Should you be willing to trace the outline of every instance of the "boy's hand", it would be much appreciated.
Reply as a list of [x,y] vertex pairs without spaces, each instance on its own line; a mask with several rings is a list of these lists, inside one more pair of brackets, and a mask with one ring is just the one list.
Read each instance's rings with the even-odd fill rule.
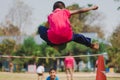
[[96,6],[92,6],[92,10],[94,10],[98,9],[98,6],[94,5]]

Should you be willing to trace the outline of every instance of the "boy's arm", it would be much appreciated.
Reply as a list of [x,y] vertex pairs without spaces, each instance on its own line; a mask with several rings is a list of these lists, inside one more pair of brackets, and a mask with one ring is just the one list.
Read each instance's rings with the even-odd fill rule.
[[90,7],[81,9],[75,10],[70,11],[71,16],[72,15],[74,14],[83,13],[91,10],[95,10],[98,9],[98,6],[94,6]]

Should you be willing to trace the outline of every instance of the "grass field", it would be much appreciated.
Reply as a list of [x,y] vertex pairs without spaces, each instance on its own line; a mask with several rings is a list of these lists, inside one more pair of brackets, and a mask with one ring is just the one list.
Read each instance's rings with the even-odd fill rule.
[[[14,73],[4,72],[0,72],[0,80],[37,80],[37,74],[33,73]],[[96,75],[95,73],[82,73],[78,72],[80,73],[76,72],[78,73],[74,73],[74,80],[95,80],[96,78],[95,79]],[[106,74],[107,76],[107,80],[120,80],[120,74],[110,73]],[[63,73],[57,73],[57,75],[60,79],[61,80],[66,80],[66,75],[63,71]],[[45,73],[45,78],[50,74],[46,73]]]

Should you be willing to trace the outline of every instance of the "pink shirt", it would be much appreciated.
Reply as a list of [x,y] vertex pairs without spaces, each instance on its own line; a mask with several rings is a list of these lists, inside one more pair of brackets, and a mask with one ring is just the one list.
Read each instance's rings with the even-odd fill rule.
[[74,66],[74,61],[75,61],[73,57],[71,56],[69,56],[65,58],[64,63],[66,68],[73,68]]
[[57,8],[59,9],[53,10],[55,11],[51,13],[48,17],[49,29],[47,33],[48,34],[48,38],[51,42],[55,44],[59,44],[67,42],[71,40],[72,38],[72,30],[69,19],[70,18],[70,14],[69,10],[65,9],[61,9]]

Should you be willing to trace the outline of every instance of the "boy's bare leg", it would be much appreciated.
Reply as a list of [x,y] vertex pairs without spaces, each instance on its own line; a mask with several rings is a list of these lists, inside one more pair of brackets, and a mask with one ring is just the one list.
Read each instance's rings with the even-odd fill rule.
[[44,73],[41,77],[41,80],[44,80]]
[[38,80],[40,80],[40,76],[38,74]]
[[67,80],[70,80],[69,69],[64,70],[66,71]]
[[69,80],[73,80],[73,74],[74,70],[71,68],[69,69],[70,77],[71,79]]

